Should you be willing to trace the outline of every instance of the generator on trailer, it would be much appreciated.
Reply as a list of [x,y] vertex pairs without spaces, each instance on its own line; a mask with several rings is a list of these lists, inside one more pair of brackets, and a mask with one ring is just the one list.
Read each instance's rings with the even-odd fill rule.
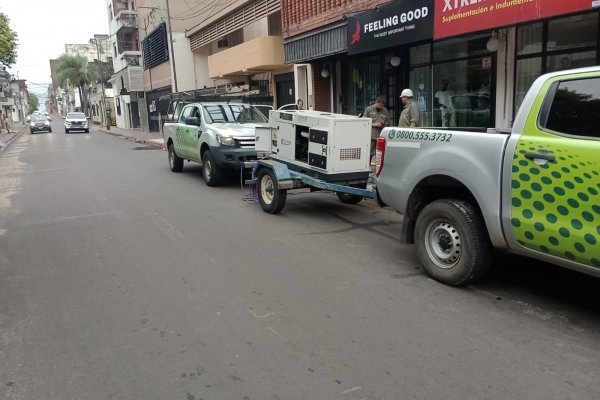
[[271,110],[269,114],[269,123],[267,127],[256,127],[255,146],[259,160],[252,163],[252,179],[247,183],[256,183],[260,203],[264,211],[275,214],[283,209],[289,189],[309,187],[313,190],[328,190],[336,192],[342,202],[353,204],[360,202],[364,197],[373,198],[373,191],[366,190],[371,172],[370,161],[371,119],[346,115],[306,110]]

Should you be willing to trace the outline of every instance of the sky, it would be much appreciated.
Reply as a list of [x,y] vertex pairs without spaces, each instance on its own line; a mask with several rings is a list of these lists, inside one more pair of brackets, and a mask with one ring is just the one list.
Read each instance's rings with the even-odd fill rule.
[[78,43],[88,43],[94,34],[109,34],[108,14],[105,0],[0,0],[0,12],[6,15],[10,20],[10,28],[18,34],[17,61],[9,70],[11,74],[27,81],[28,90],[40,97],[40,105],[44,104],[46,88],[51,81],[49,60],[57,58],[65,52],[65,44]]

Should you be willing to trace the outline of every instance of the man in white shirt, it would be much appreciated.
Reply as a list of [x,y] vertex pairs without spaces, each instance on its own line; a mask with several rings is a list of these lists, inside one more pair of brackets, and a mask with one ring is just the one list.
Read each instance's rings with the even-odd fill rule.
[[453,91],[448,90],[449,81],[446,79],[442,79],[442,88],[435,93],[435,97],[437,105],[440,109],[441,113],[442,127],[449,127],[455,125],[454,117],[454,109],[452,101]]

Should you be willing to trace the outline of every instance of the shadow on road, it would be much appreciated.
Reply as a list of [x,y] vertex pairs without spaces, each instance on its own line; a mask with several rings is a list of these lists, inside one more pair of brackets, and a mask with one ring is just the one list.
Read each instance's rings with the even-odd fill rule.
[[584,312],[588,312],[600,322],[600,316],[597,312],[600,308],[600,279],[547,263],[525,257],[505,254],[500,254],[495,257],[495,264],[490,274],[481,282],[473,286],[478,289],[501,294],[514,298],[521,296],[525,298],[533,296],[548,301],[553,306],[561,309]]

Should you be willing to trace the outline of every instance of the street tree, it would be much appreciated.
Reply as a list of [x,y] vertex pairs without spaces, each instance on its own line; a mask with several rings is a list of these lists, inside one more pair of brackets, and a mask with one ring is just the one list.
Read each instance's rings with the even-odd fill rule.
[[88,89],[90,83],[97,81],[98,77],[98,70],[83,56],[79,55],[63,54],[59,59],[57,70],[60,85],[64,87],[71,85],[78,88],[79,93],[82,104],[82,111],[88,111]]
[[9,67],[16,63],[17,34],[17,33],[10,28],[10,21],[8,17],[4,14],[0,12],[0,64]]
[[39,106],[39,100],[37,96],[31,93],[28,93],[28,100],[29,108],[31,112],[37,111]]

